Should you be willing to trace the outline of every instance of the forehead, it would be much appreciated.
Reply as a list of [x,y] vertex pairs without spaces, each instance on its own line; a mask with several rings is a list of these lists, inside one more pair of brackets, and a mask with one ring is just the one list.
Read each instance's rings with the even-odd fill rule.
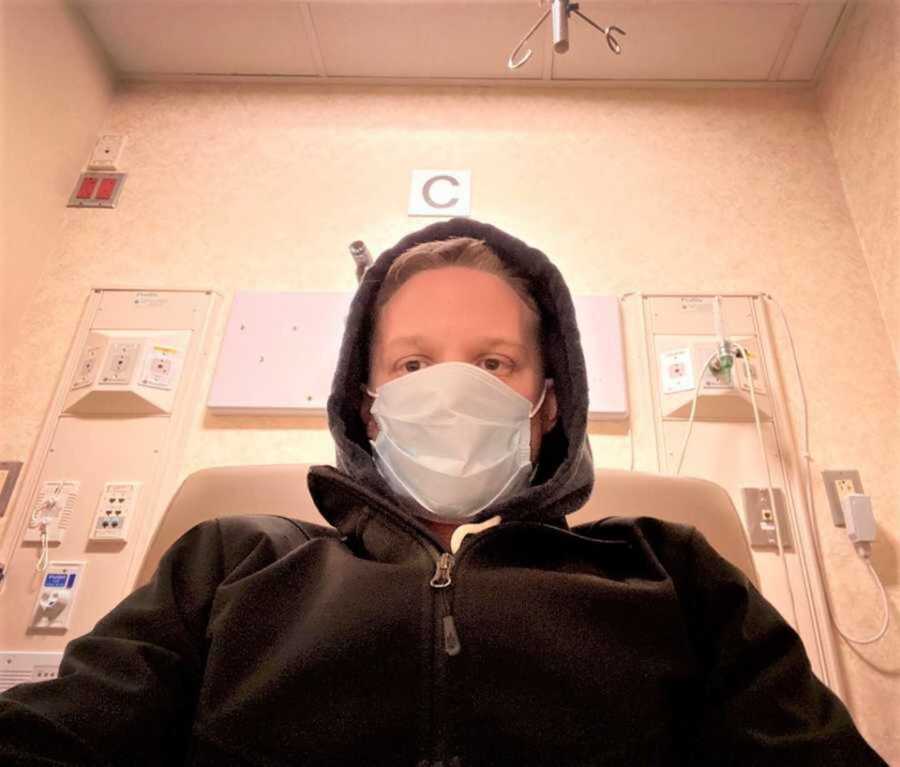
[[457,339],[489,335],[506,337],[510,340],[525,344],[532,343],[530,328],[534,321],[533,313],[510,285],[495,275],[474,268],[450,266],[427,270],[414,275],[399,288],[382,309],[376,335],[379,346],[389,344],[392,338],[413,332],[436,339]]

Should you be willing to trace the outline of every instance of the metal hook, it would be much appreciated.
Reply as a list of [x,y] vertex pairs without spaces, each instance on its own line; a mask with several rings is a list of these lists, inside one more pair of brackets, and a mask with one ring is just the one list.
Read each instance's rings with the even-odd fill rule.
[[610,26],[606,34],[608,45],[615,54],[621,54],[621,44],[612,36],[611,32],[614,31],[627,36],[626,32],[616,26]]
[[507,65],[509,69],[516,69],[527,63],[533,52],[530,48],[518,63],[513,61],[515,57],[528,40],[535,32],[551,12],[552,7],[547,9],[537,22],[533,26],[513,50],[508,59]]
[[617,39],[612,34],[614,31],[622,35],[626,35],[626,32],[616,26],[611,26],[608,28],[604,28],[598,25],[578,10],[578,4],[571,4],[570,10],[586,21],[605,35],[607,40],[608,45],[615,54],[621,54],[621,46]]

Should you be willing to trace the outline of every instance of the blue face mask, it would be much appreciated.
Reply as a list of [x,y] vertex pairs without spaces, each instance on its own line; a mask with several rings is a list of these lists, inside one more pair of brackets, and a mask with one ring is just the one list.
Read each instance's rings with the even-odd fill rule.
[[468,363],[449,362],[433,365],[385,383],[376,393],[367,392],[376,399],[370,411],[381,429],[371,445],[377,469],[395,492],[413,498],[422,508],[420,516],[437,521],[460,522],[471,518],[493,503],[527,486],[534,475],[531,462],[531,420],[541,408],[547,392],[547,380],[536,406],[489,372]]

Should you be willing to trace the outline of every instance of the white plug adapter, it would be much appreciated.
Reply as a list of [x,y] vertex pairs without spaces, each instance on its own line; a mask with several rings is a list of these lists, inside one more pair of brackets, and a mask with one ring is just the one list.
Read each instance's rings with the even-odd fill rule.
[[870,496],[852,493],[845,496],[841,499],[841,506],[847,530],[848,536],[852,542],[857,543],[874,541],[876,536],[876,528]]

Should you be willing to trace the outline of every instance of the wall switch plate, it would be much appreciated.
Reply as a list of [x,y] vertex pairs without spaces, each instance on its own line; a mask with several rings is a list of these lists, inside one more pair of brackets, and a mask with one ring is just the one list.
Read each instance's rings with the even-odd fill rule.
[[823,470],[822,475],[834,524],[839,527],[845,527],[845,522],[841,502],[842,497],[852,494],[864,494],[859,472],[855,470]]
[[125,140],[125,135],[109,134],[105,134],[100,136],[95,146],[90,160],[87,167],[93,170],[116,170],[120,159]]
[[751,548],[778,548],[775,527],[776,517],[783,549],[793,548],[792,536],[787,517],[784,493],[780,488],[772,488],[778,512],[773,513],[768,488],[742,487],[741,493]]
[[68,207],[106,208],[115,208],[121,193],[127,174],[122,172],[88,171],[81,174],[67,204]]

